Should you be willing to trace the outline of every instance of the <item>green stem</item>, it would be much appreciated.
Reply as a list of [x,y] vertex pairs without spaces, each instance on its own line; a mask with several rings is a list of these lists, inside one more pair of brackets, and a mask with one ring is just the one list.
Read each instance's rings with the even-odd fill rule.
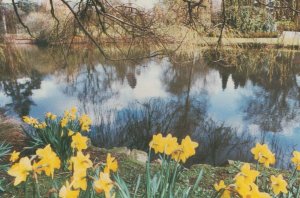
[[148,154],[148,160],[146,166],[146,184],[147,188],[146,190],[147,194],[147,198],[151,198],[151,182],[150,184],[151,180],[150,167],[151,153],[151,149],[150,147]]
[[28,194],[27,190],[28,184],[28,179],[26,179],[24,186],[24,194],[25,198],[28,198]]
[[34,185],[36,193],[34,194],[38,197],[36,198],[40,198],[41,197],[40,192],[39,186],[36,174],[35,177],[35,184],[34,182],[35,187]]

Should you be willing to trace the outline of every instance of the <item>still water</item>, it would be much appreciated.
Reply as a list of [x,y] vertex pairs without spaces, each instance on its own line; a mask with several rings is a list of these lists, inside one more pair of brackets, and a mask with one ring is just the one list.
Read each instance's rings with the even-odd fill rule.
[[20,50],[20,61],[14,61],[5,64],[14,65],[0,72],[0,106],[8,116],[19,118],[25,115],[41,118],[49,111],[61,115],[65,109],[76,106],[81,113],[86,113],[92,117],[94,123],[90,136],[94,145],[109,148],[117,146],[126,146],[146,150],[152,135],[157,132],[172,133],[179,138],[189,135],[195,140],[199,142],[199,148],[195,157],[187,163],[208,163],[218,165],[225,164],[228,159],[234,160],[251,161],[250,148],[257,142],[267,143],[278,156],[277,166],[288,166],[288,158],[294,148],[300,150],[300,52],[287,52],[275,50],[262,50],[227,51],[216,55],[208,50],[204,50],[192,56],[184,56],[157,58],[134,61],[106,61],[93,50],[84,48],[72,51],[66,56],[54,49],[40,49],[33,47],[25,47]]

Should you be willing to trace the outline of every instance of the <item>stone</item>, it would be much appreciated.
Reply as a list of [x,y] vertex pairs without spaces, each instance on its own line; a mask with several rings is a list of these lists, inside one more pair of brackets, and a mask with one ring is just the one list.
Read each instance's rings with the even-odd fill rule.
[[124,154],[128,156],[129,156],[131,152],[130,149],[129,149],[126,147],[115,147],[110,150],[112,153],[120,154]]
[[148,156],[146,152],[134,149],[133,149],[130,154],[130,158],[137,161],[142,163],[146,163],[148,159]]

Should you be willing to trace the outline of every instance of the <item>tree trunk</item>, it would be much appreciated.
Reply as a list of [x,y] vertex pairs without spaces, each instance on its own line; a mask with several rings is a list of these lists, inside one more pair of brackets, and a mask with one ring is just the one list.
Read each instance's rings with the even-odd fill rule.
[[[299,12],[295,14],[295,18],[296,20],[295,21],[297,25],[298,30],[300,30],[300,13]],[[299,11],[300,11],[300,4],[299,0],[296,0],[296,10]]]

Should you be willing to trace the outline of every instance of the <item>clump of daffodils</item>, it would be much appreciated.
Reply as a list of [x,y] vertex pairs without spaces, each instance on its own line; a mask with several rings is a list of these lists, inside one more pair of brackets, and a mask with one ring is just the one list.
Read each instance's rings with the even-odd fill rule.
[[31,142],[35,143],[31,146],[36,148],[50,144],[54,150],[61,159],[64,167],[66,166],[66,162],[69,161],[75,150],[81,151],[87,148],[88,137],[86,137],[86,132],[90,131],[90,128],[92,123],[91,118],[85,114],[79,115],[76,107],[71,107],[73,108],[65,110],[63,115],[64,116],[60,117],[50,112],[46,112],[44,121],[40,121],[32,117],[26,116],[23,117],[24,122],[33,127],[28,129],[32,131],[27,134],[34,134]]
[[[181,163],[185,163],[188,159],[196,154],[196,148],[198,147],[198,143],[191,140],[190,136],[187,136],[179,143],[176,137],[174,137],[170,134],[166,135],[165,137],[160,133],[153,136],[152,140],[149,144],[149,147],[154,150],[155,154],[159,154],[162,160],[162,162],[158,172],[153,176],[151,176],[150,160],[150,156],[151,152],[149,150],[149,159],[147,164],[146,175],[146,189],[147,197],[155,197],[158,195],[170,195],[170,197],[173,197],[177,185],[177,181],[180,177],[184,169]],[[185,193],[179,196],[182,197],[190,197],[193,192],[188,188],[181,190]],[[197,188],[202,176],[202,170],[198,176],[192,190]]]
[[[240,171],[234,178],[234,183],[228,185],[222,180],[214,185],[215,190],[221,194],[221,198],[229,198],[232,196],[236,195],[243,198],[269,198],[280,195],[287,194],[288,192],[288,183],[281,174],[276,176],[271,174],[270,178],[265,178],[266,176],[262,175],[259,171],[251,168],[250,164],[246,163],[241,166]],[[266,144],[261,144],[257,143],[255,147],[251,149],[251,153],[254,155],[254,159],[259,163],[268,168],[270,165],[275,164],[275,154],[271,152]],[[300,155],[296,152],[294,152],[294,156],[291,161],[294,162],[297,169],[300,161]],[[262,192],[261,189],[271,189],[271,192]],[[268,185],[263,187],[259,185]],[[260,182],[260,178],[263,182]]]
[[266,144],[261,144],[257,143],[255,147],[251,149],[251,153],[254,155],[254,159],[256,160],[260,163],[264,165],[265,167],[269,167],[271,165],[275,164],[275,154],[271,152]]
[[[94,165],[90,159],[90,155],[82,153],[82,147],[75,147],[76,151],[76,155],[73,156],[70,161],[70,168],[72,172],[72,177],[68,179],[60,189],[57,189],[57,193],[60,198],[79,198],[80,192],[93,191],[97,194],[103,193],[106,198],[112,197],[112,193],[115,183],[111,178],[111,174],[117,172],[118,168],[118,163],[115,157],[111,157],[111,153],[107,155],[107,159],[102,169],[100,169],[98,164]],[[55,178],[55,170],[61,169],[61,161],[49,144],[45,148],[37,150],[35,154],[31,158],[27,157],[19,158],[20,153],[15,151],[11,154],[10,161],[14,164],[8,169],[8,174],[14,178],[14,185],[16,186],[24,182],[27,183],[32,178],[34,178],[33,183],[38,186],[38,175],[44,174],[54,180]],[[95,169],[99,169],[99,174],[95,176],[96,175],[91,174]],[[93,182],[92,189],[88,189],[88,182]],[[35,189],[37,192],[38,188]]]
[[150,148],[152,148],[157,155],[157,153],[164,154],[170,156],[173,160],[178,161],[185,163],[187,159],[194,155],[195,155],[196,151],[195,150],[198,146],[198,142],[193,142],[189,136],[187,136],[182,140],[180,144],[178,142],[176,137],[172,137],[172,136],[173,135],[169,134],[165,137],[164,138],[160,132],[159,134],[155,135],[154,135],[152,140],[149,144]]
[[47,127],[45,126],[47,126],[45,122],[40,122],[35,118],[28,116],[23,116],[23,121],[28,124],[37,129],[43,129]]
[[[89,191],[93,190],[97,194],[104,193],[105,197],[108,198],[112,197],[112,192],[115,185],[111,178],[111,173],[118,171],[118,164],[117,159],[108,154],[105,166],[103,170],[99,174],[95,176],[93,175],[89,175],[92,169],[96,169],[98,165],[93,165],[93,163],[90,159],[90,154],[84,154],[79,150],[76,155],[71,158],[70,162],[70,166],[73,173],[71,178],[71,182],[67,181],[65,185],[60,188],[59,193],[59,197],[64,198],[68,198],[70,197],[75,198],[79,197],[79,193],[82,191]],[[92,189],[88,189],[88,180],[92,180],[93,185]]]
[[35,177],[38,174],[44,173],[48,176],[54,177],[54,171],[58,169],[60,169],[60,160],[57,156],[55,152],[54,153],[49,144],[45,148],[36,150],[36,155],[34,155],[30,160],[27,156],[22,158],[17,162],[19,155],[14,152],[11,155],[11,159],[10,161],[14,162],[10,169],[8,170],[8,174],[15,178],[14,184],[15,186],[20,184],[21,183],[26,181],[28,176],[31,175]]

